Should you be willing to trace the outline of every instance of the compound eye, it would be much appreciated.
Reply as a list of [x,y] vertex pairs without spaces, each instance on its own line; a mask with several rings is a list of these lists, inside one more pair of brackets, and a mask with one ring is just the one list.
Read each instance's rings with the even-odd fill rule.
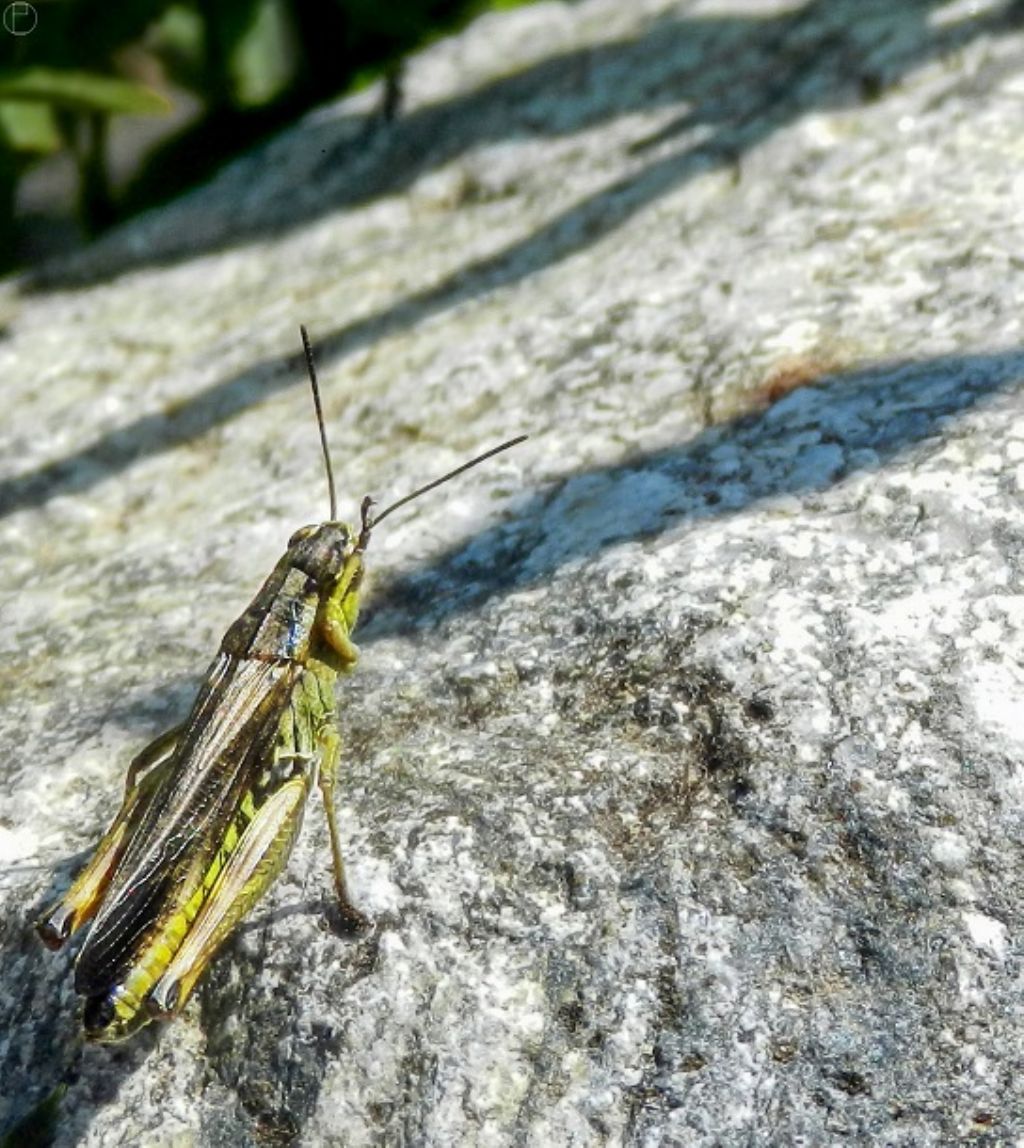
[[289,549],[299,542],[310,537],[317,529],[317,525],[308,525],[300,528],[293,533],[289,540],[288,545]]

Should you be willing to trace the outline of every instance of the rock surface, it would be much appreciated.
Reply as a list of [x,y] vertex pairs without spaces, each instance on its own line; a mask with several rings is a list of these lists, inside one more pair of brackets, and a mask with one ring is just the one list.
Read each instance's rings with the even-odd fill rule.
[[[998,3],[585,0],[491,15],[411,61],[401,118],[380,126],[373,91],[319,111],[197,193],[146,217],[37,279],[1,287],[0,764],[0,1128],[65,1082],[57,1145],[496,1145],[1005,1144],[1024,1136],[1023,1054],[1024,437],[1023,33],[1020,6]],[[376,928],[343,938],[326,926],[330,889],[325,827],[315,800],[290,869],[214,963],[182,1018],[114,1049],[80,1046],[69,955],[42,952],[27,924],[66,885],[116,807],[127,761],[150,736],[181,718],[222,632],[258,587],[296,526],[326,513],[326,497],[296,335],[301,320],[318,345],[333,454],[347,515],[365,492],[394,497],[501,438],[528,430],[530,442],[396,516],[375,536],[361,666],[341,691],[342,803],[350,886]]]

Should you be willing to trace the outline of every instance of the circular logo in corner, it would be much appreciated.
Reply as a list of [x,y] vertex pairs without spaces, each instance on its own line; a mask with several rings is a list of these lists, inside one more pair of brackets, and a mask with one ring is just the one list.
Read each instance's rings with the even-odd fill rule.
[[14,0],[14,2],[8,3],[3,12],[3,25],[7,32],[15,36],[25,36],[34,31],[38,23],[38,13],[35,7],[26,0]]

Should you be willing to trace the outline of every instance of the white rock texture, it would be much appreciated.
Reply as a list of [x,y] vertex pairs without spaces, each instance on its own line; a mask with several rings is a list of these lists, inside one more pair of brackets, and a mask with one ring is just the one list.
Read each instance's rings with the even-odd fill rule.
[[[38,276],[0,285],[0,780],[0,1128],[64,1083],[56,1145],[649,1146],[1013,1144],[1024,1140],[1024,518],[1024,13],[1020,4],[910,0],[579,0],[490,15],[410,61],[399,120],[380,125],[373,91],[320,110],[201,189]],[[111,1050],[80,1045],[69,953],[44,953],[28,923],[68,883],[116,807],[127,762],[146,740],[181,717],[224,629],[246,604],[297,526],[326,514],[326,495],[296,333],[303,321],[316,339],[336,468],[347,517],[366,491],[387,500],[512,433],[531,441],[391,519],[375,536],[360,668],[341,688],[342,802],[350,887],[376,928],[347,938],[330,931],[327,834],[315,800],[289,871],[225,948],[181,1018]]]

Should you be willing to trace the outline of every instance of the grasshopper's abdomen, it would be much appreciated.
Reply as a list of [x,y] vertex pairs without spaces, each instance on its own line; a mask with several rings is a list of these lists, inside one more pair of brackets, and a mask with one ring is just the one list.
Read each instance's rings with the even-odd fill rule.
[[251,789],[243,798],[231,823],[225,831],[221,844],[201,880],[188,899],[171,916],[155,935],[143,945],[123,982],[114,985],[102,994],[91,996],[86,1001],[83,1023],[87,1039],[103,1042],[120,1040],[151,1019],[147,998],[170,964],[203,906],[207,901],[222,871],[257,809],[255,792]]

